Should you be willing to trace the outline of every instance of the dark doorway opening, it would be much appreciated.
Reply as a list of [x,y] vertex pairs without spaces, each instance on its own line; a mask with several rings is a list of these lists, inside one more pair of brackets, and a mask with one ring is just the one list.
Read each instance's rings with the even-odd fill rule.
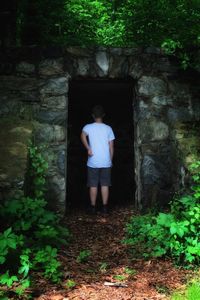
[[[121,206],[129,204],[134,204],[134,194],[135,190],[134,179],[134,139],[133,116],[134,84],[133,80],[116,80],[111,79],[107,80],[100,79],[94,80],[72,80],[70,83],[68,109],[68,143],[67,166],[67,207],[70,209],[81,209],[86,208],[89,203],[88,189],[86,186],[86,179],[87,167],[86,169],[87,154],[80,140],[80,136],[82,129],[85,124],[93,122],[91,111],[94,105],[99,104],[103,106],[106,114],[104,122],[112,127],[115,135],[115,151],[112,172],[112,185],[110,192],[109,205],[112,207],[116,206]],[[100,206],[101,200],[98,196],[98,203]]]

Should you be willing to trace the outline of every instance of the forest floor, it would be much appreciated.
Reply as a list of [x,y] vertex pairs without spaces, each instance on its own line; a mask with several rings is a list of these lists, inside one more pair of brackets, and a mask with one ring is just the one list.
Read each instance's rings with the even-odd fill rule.
[[[190,272],[173,266],[172,262],[168,260],[155,259],[151,260],[135,259],[130,255],[127,246],[123,245],[121,242],[125,235],[124,227],[130,216],[134,214],[133,210],[129,207],[116,209],[106,218],[99,215],[95,216],[91,216],[81,213],[73,214],[67,217],[65,221],[66,225],[71,231],[73,238],[68,247],[61,250],[60,259],[64,266],[65,282],[62,286],[50,285],[46,285],[41,282],[37,288],[39,291],[39,295],[33,299],[42,300],[141,300],[151,300],[170,299],[170,293],[174,290],[181,287],[185,283],[186,279]],[[77,258],[82,250],[90,250],[91,254],[86,262],[78,262]],[[72,289],[66,286],[68,279],[77,284]],[[113,283],[113,286],[108,286]]]

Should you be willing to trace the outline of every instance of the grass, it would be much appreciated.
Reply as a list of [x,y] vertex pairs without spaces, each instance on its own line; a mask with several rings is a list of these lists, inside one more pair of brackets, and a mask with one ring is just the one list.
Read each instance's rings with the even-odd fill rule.
[[200,281],[194,281],[187,286],[185,291],[177,292],[175,292],[172,296],[171,300],[200,300]]

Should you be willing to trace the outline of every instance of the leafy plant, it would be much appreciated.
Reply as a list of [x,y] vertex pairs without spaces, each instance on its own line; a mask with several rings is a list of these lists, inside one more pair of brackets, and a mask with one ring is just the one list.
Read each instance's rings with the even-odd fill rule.
[[124,270],[125,274],[133,276],[136,275],[137,271],[133,269],[131,269],[127,267],[126,266]]
[[122,281],[126,280],[126,276],[124,275],[115,275],[114,274],[113,279],[120,281]]
[[47,279],[57,283],[59,282],[62,276],[61,265],[58,259],[58,245],[67,245],[70,235],[68,229],[61,226],[59,216],[46,208],[47,203],[44,199],[45,185],[45,176],[48,165],[38,147],[30,146],[29,150],[31,166],[30,167],[30,174],[33,180],[33,189],[31,190],[32,196],[24,196],[20,198],[7,200],[0,208],[0,217],[1,227],[3,230],[0,234],[0,262],[3,272],[0,276],[0,285],[6,286],[10,290],[14,291],[20,297],[31,284],[31,277],[32,271],[40,272]]
[[10,275],[8,270],[7,272],[0,276],[0,282],[2,285],[6,285],[10,288],[13,284],[14,282],[18,281],[18,280],[17,276],[13,275]]
[[106,262],[102,262],[99,267],[99,270],[103,273],[104,271],[105,273],[108,267],[108,264]]
[[89,250],[84,250],[80,251],[80,252],[76,260],[78,263],[83,263],[87,262],[89,258],[91,255],[91,251]]
[[174,292],[171,298],[171,300],[196,300],[200,299],[200,285],[198,281],[196,281],[189,284],[184,291],[176,292]]
[[160,213],[156,216],[148,215],[132,217],[126,228],[127,236],[123,243],[130,245],[134,255],[141,255],[144,257],[155,257],[170,256],[178,263],[187,265],[200,263],[200,187],[200,162],[198,161],[191,165],[190,169],[192,173],[193,183],[189,192],[176,197],[171,203],[170,213]]
[[43,270],[43,274],[45,278],[50,279],[54,282],[59,282],[62,275],[61,271],[59,269],[61,265],[59,261],[57,259],[57,249],[52,247],[48,245],[43,249],[39,249],[35,254],[33,260],[33,269],[36,270]]
[[68,279],[65,284],[65,287],[69,289],[71,289],[75,287],[76,286],[76,282],[74,280]]
[[46,182],[45,178],[46,172],[48,168],[48,164],[41,152],[45,150],[40,147],[36,146],[35,146],[31,144],[29,148],[29,158],[30,162],[29,171],[29,176],[31,177],[33,188],[32,192],[33,196],[34,197],[38,199],[43,199],[45,190],[45,182]]

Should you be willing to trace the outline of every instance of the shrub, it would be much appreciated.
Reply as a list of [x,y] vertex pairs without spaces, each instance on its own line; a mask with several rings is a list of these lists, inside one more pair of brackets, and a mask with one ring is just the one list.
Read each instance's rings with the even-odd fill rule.
[[126,228],[126,238],[123,243],[130,245],[134,255],[140,255],[144,257],[155,257],[170,256],[178,263],[187,265],[200,263],[200,161],[195,162],[197,163],[192,164],[190,169],[193,173],[192,177],[193,179],[193,183],[188,193],[174,197],[176,198],[171,203],[170,212],[166,213],[160,213],[156,216],[148,215],[132,217]]
[[76,261],[79,263],[83,263],[87,262],[92,253],[91,252],[90,250],[83,250],[81,251],[80,251],[79,255],[77,257]]
[[194,282],[189,283],[185,290],[180,292],[176,292],[172,294],[171,300],[196,300],[200,299],[200,283],[198,281],[194,281]]
[[31,146],[29,149],[30,160],[31,162],[30,171],[33,181],[32,197],[24,196],[18,199],[11,199],[5,202],[0,208],[0,219],[2,231],[0,234],[0,265],[2,272],[0,275],[0,285],[14,291],[17,295],[22,295],[26,289],[31,285],[31,277],[32,271],[40,272],[45,278],[54,282],[59,282],[62,275],[60,262],[58,260],[58,248],[60,245],[67,244],[70,236],[69,231],[60,225],[60,217],[46,208],[47,203],[44,199],[45,185],[45,174],[48,166],[41,153],[38,147]]

